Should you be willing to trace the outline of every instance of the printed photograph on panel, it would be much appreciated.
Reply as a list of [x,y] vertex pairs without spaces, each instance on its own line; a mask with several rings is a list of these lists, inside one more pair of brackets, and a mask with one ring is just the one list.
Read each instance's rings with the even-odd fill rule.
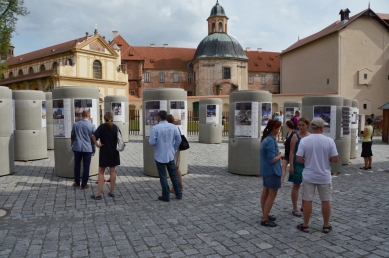
[[158,113],[160,109],[160,101],[147,101],[146,104],[146,108],[145,113],[146,119],[145,124],[148,125],[153,126],[157,124],[158,122]]
[[64,118],[64,101],[62,100],[53,100],[53,127],[54,137],[63,138],[65,137]]
[[174,120],[174,124],[177,125],[182,125],[182,123],[185,119],[185,101],[170,101],[170,112],[172,116],[173,114]]
[[121,116],[122,114],[122,109],[121,102],[119,103],[111,103],[111,108],[112,108],[111,112],[116,116]]
[[42,109],[41,114],[42,128],[46,128],[47,124],[46,115],[46,101],[42,101]]
[[324,122],[324,132],[322,133],[330,133],[331,131],[331,106],[314,106],[314,118],[322,118]]
[[[82,114],[83,111],[86,110],[90,112],[91,112],[92,104],[92,99],[74,99],[75,120],[75,122],[81,121],[83,119]],[[90,122],[93,123],[93,118],[91,113],[91,115]]]
[[261,124],[262,126],[266,126],[268,122],[272,117],[271,110],[271,105],[273,104],[269,103],[262,103],[262,116],[261,120],[262,120]]
[[206,106],[206,124],[218,124],[218,116],[217,105],[213,105],[209,104],[207,105]]
[[240,103],[236,103],[235,114],[235,125],[239,126],[240,125],[251,125],[252,121],[252,103],[250,102],[244,102]]
[[293,107],[288,107],[286,108],[285,109],[285,122],[292,119],[295,113],[295,109],[296,111],[297,109]]

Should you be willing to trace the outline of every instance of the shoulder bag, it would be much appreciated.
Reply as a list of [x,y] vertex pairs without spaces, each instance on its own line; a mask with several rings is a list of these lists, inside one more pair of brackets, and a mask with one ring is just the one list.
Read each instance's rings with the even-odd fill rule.
[[117,145],[116,150],[121,152],[124,151],[125,147],[126,146],[124,142],[120,131],[118,127],[117,136]]
[[181,142],[179,146],[179,150],[186,150],[190,148],[189,144],[185,136],[181,134],[181,132],[179,128],[177,127],[180,133],[181,137]]

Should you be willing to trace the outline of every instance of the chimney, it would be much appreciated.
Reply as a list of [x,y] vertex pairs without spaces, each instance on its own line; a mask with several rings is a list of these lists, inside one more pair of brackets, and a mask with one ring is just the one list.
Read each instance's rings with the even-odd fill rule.
[[155,46],[155,43],[151,43],[150,46],[152,48],[156,47]]
[[112,33],[113,39],[117,37],[118,35],[118,31],[112,31]]
[[341,17],[341,25],[342,25],[348,22],[349,20],[349,15],[350,11],[347,7],[346,9],[341,9],[339,13]]
[[246,51],[250,51],[250,47],[246,47]]
[[168,48],[168,44],[166,43],[164,44],[163,45],[164,48]]
[[262,52],[262,48],[257,48],[258,53],[259,52]]

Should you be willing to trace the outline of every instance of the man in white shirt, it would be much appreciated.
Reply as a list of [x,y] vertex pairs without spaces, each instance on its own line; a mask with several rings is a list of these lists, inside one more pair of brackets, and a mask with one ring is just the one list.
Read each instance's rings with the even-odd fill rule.
[[304,223],[298,225],[297,228],[302,231],[308,233],[309,231],[309,222],[312,211],[312,203],[315,193],[315,189],[317,187],[322,204],[323,226],[323,233],[328,233],[333,229],[329,224],[331,209],[330,202],[332,198],[332,184],[330,162],[337,163],[339,159],[338,154],[334,140],[328,137],[323,135],[324,127],[324,121],[320,118],[314,118],[311,123],[312,134],[302,139],[299,146],[296,156],[297,161],[304,164],[304,169],[302,174],[303,178],[303,196],[304,204],[303,208],[304,218]]

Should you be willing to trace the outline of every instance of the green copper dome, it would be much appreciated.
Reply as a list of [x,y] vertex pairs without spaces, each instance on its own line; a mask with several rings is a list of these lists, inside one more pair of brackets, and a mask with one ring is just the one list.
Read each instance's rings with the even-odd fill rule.
[[211,10],[210,17],[215,16],[226,16],[224,9],[221,5],[220,6],[217,0],[217,3],[215,5]]

